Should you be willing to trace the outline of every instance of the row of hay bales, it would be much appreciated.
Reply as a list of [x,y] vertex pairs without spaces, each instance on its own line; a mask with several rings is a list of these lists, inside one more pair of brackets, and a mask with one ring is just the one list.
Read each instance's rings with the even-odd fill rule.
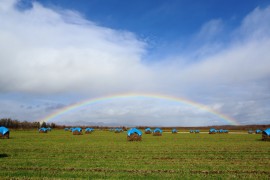
[[[139,129],[135,128],[131,128],[131,129],[127,131],[127,140],[130,141],[141,141],[142,139],[142,133]],[[151,134],[152,132],[153,136],[162,136],[162,131],[163,133],[162,129],[158,128],[154,129],[153,132],[150,128],[146,128],[145,130],[145,134]],[[173,128],[172,133],[177,133],[177,131],[178,130],[174,129]]]
[[110,128],[109,131],[111,132],[120,133],[125,131],[121,128]]
[[[255,132],[256,134],[262,134],[263,131],[259,129],[258,128]],[[254,132],[253,130],[248,130],[248,134],[253,134]]]
[[114,131],[116,133],[120,133],[125,131],[121,128],[115,128]]
[[[263,131],[259,129],[258,128],[255,132],[257,134],[262,134],[262,140],[266,141],[270,141],[270,128],[268,128],[264,130]],[[254,132],[255,131],[250,130],[249,129],[248,134],[253,134]]]
[[227,133],[225,134],[229,133],[229,130],[223,129],[218,129],[220,130],[212,128],[209,130],[209,134],[214,134],[218,133],[220,134]]
[[[82,135],[83,133],[82,128],[78,127],[74,127],[70,128],[66,128],[63,130],[72,132],[73,135]],[[90,133],[94,132],[94,128],[85,128],[85,134],[92,134]]]
[[8,128],[1,126],[0,129],[0,138],[4,139],[6,139],[4,138],[9,139],[9,135],[10,133]]
[[43,127],[39,129],[38,132],[41,133],[48,133],[46,132],[53,130],[49,127],[47,128]]
[[[153,136],[162,136],[163,131],[161,130],[163,129],[157,128],[152,131],[150,128],[146,128],[145,130],[145,134],[153,134]],[[175,131],[174,129],[172,133],[177,133],[177,132],[176,128]]]
[[190,133],[200,133],[200,130],[196,129],[198,130],[190,130]]

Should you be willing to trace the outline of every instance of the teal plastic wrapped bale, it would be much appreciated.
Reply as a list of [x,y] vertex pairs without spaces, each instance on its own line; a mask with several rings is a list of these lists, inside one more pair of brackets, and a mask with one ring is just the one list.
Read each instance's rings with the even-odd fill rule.
[[190,133],[194,133],[194,130],[190,130]]
[[151,134],[152,132],[151,128],[146,128],[145,130],[145,134]]
[[224,131],[225,130],[221,129],[220,128],[219,133],[224,133]]
[[229,133],[229,130],[223,130],[224,133]]
[[135,128],[131,128],[131,129],[127,131],[127,140],[130,141],[141,141],[142,139],[142,133],[139,129]]
[[162,132],[163,132],[160,128],[156,128],[153,132],[153,136],[162,136]]
[[174,134],[178,133],[177,129],[173,128],[175,129],[172,129],[172,134]]
[[47,128],[42,127],[42,128],[39,129],[39,133],[47,133],[48,132]]
[[267,129],[262,132],[262,140],[269,141],[270,141],[270,128]]
[[121,128],[115,128],[115,132],[114,130],[115,133],[119,133],[123,132],[123,129]]
[[200,133],[200,130],[194,130],[195,133]]
[[68,131],[69,131],[69,128],[66,128],[63,130]]
[[95,130],[92,128],[86,128],[85,130],[85,134],[90,134]]
[[214,134],[218,131],[216,129],[212,128],[209,130],[209,134]]
[[79,127],[75,127],[77,128],[72,128],[72,134],[75,135],[82,135],[82,129]]
[[254,133],[251,129],[250,131],[249,129],[248,134],[253,134]]
[[47,131],[51,131],[53,129],[49,127],[48,126]]
[[0,138],[4,138],[2,139],[6,138],[9,139],[9,135],[10,133],[8,128],[1,126],[0,129]]
[[262,130],[258,129],[254,132],[257,134],[261,134],[262,132]]

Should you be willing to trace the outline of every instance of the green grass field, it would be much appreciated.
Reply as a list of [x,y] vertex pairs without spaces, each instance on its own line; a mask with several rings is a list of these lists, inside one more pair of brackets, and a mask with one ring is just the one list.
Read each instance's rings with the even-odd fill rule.
[[164,133],[161,137],[143,134],[143,138],[141,142],[128,142],[126,139],[126,132],[122,133],[116,133],[105,131],[96,131],[91,134],[77,135],[73,135],[69,132],[62,130],[54,130],[45,134],[40,134],[35,130],[31,131],[11,131],[10,139],[0,139],[0,179],[107,179],[212,179],[270,179],[270,142],[261,141],[261,135],[251,134],[217,134],[211,135],[204,133],[197,134],[183,133],[174,134],[168,133]]

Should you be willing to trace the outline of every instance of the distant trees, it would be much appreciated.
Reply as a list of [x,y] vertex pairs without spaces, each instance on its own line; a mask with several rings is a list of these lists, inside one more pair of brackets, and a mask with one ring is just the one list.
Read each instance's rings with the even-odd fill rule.
[[57,125],[53,123],[48,123],[44,122],[41,124],[38,122],[34,122],[22,121],[22,122],[17,120],[13,120],[9,118],[4,118],[0,119],[0,126],[3,126],[8,128],[19,129],[29,129],[33,128],[48,127],[55,128]]
[[47,126],[46,122],[42,122],[41,127],[41,128],[44,127],[42,128],[47,128]]
[[55,123],[51,123],[50,126],[51,128],[55,128],[56,126],[56,124]]

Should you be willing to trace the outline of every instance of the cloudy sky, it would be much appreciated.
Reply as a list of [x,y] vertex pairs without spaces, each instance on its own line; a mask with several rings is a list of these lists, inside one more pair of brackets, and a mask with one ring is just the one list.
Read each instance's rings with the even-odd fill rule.
[[[247,0],[243,3],[228,0],[221,2],[210,0],[201,1],[173,0],[164,1],[160,0],[151,1],[101,0],[0,0],[0,118],[8,118],[31,121],[39,121],[50,115],[76,103],[97,98],[129,93],[138,94],[147,94],[148,96],[131,96],[124,98],[114,98],[82,106],[48,120],[60,124],[70,124],[89,125],[93,124],[116,125],[189,126],[197,126],[229,124],[234,120],[238,124],[270,124],[270,0]],[[159,99],[150,96],[156,94],[172,97],[167,99]],[[171,100],[184,98],[188,101],[183,102]],[[224,114],[228,119],[216,114]]]

